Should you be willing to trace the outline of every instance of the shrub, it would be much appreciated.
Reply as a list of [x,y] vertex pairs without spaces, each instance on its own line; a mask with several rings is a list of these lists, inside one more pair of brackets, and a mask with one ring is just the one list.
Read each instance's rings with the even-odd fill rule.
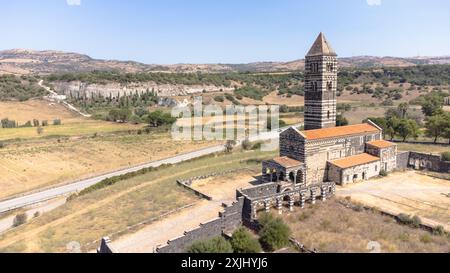
[[26,223],[27,219],[27,214],[25,213],[21,213],[16,215],[13,221],[13,227],[17,227],[22,225]]
[[388,174],[385,170],[381,170],[379,174],[381,177],[387,177],[388,175]]
[[4,142],[0,142],[0,149],[7,147],[6,146],[6,145]]
[[43,127],[47,127],[49,125],[47,120],[43,120],[45,121],[42,121],[42,125]]
[[53,124],[54,126],[58,126],[62,124],[61,120],[59,119],[55,119],[54,121],[53,119]]
[[291,232],[289,228],[280,218],[276,218],[271,221],[270,217],[264,220],[263,228],[261,230],[259,234],[260,236],[260,240],[261,244],[265,249],[269,251],[274,251],[283,248],[289,244],[289,239]]
[[403,214],[403,213],[398,215],[397,219],[399,223],[413,227],[418,228],[422,223],[421,219],[417,216],[412,217],[409,215]]
[[231,244],[233,249],[235,253],[259,253],[262,251],[260,243],[256,239],[251,236],[253,235],[244,228],[240,228],[234,232],[231,240]]
[[225,100],[224,96],[217,96],[213,98],[215,99],[214,100],[217,102],[224,102]]
[[445,162],[446,161],[450,162],[450,152],[445,152],[443,153],[442,154],[442,158]]
[[441,236],[445,235],[445,230],[443,226],[436,226],[433,230],[433,234],[436,235]]
[[252,142],[251,144],[250,140],[246,139],[242,142],[242,149],[246,150],[250,150],[252,147]]
[[233,253],[233,249],[230,243],[231,242],[226,241],[223,237],[217,237],[210,239],[196,242],[190,246],[187,250],[187,253],[219,253],[217,254],[226,253]]
[[254,150],[260,150],[262,145],[262,142],[258,142],[254,144],[253,145],[251,149]]
[[431,243],[432,241],[432,239],[430,235],[429,234],[425,234],[420,237],[420,241],[425,244]]
[[349,125],[349,121],[343,116],[341,115],[337,115],[336,120],[336,126],[338,127],[345,126]]
[[40,212],[38,211],[37,211],[33,214],[33,218],[36,218],[40,216]]

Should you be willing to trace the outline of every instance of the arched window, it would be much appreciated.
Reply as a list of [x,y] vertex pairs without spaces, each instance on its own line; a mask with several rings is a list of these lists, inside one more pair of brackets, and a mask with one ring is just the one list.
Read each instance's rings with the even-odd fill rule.
[[327,89],[328,91],[332,91],[333,85],[333,84],[331,81],[327,83]]

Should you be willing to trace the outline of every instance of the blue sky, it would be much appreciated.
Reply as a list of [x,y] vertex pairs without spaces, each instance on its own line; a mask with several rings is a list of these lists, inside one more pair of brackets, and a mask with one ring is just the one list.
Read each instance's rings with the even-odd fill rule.
[[140,61],[146,63],[241,63],[259,61],[288,61],[303,58],[319,32],[323,31],[337,52],[342,57],[364,55],[387,56],[427,56],[450,55],[450,1],[445,0],[257,0],[39,0],[0,0],[0,49],[22,48],[40,50],[49,49],[84,53],[96,58]]

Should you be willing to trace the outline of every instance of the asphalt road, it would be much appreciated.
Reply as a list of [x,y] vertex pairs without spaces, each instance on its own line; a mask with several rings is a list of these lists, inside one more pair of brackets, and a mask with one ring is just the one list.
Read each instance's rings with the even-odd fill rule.
[[[211,154],[224,151],[225,149],[224,145],[219,145],[179,155],[169,158],[121,170],[116,171],[103,175],[83,180],[69,184],[29,194],[0,202],[0,213],[9,211],[15,209],[22,208],[31,205],[50,200],[54,198],[77,192],[96,184],[105,179],[141,170],[142,169],[152,167],[158,167],[165,164],[175,164],[179,163]],[[275,139],[279,137],[279,131],[273,132],[269,132],[261,134],[257,136],[250,137],[249,141],[259,141]],[[296,127],[302,126],[301,124],[297,124]],[[288,129],[284,128],[280,131]]]

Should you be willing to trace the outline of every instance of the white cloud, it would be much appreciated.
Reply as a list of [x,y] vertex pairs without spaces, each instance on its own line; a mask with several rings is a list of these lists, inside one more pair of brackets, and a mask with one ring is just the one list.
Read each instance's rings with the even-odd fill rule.
[[366,0],[368,5],[371,6],[380,6],[382,4],[382,0]]
[[80,6],[81,4],[81,0],[66,0],[67,4],[70,6]]

